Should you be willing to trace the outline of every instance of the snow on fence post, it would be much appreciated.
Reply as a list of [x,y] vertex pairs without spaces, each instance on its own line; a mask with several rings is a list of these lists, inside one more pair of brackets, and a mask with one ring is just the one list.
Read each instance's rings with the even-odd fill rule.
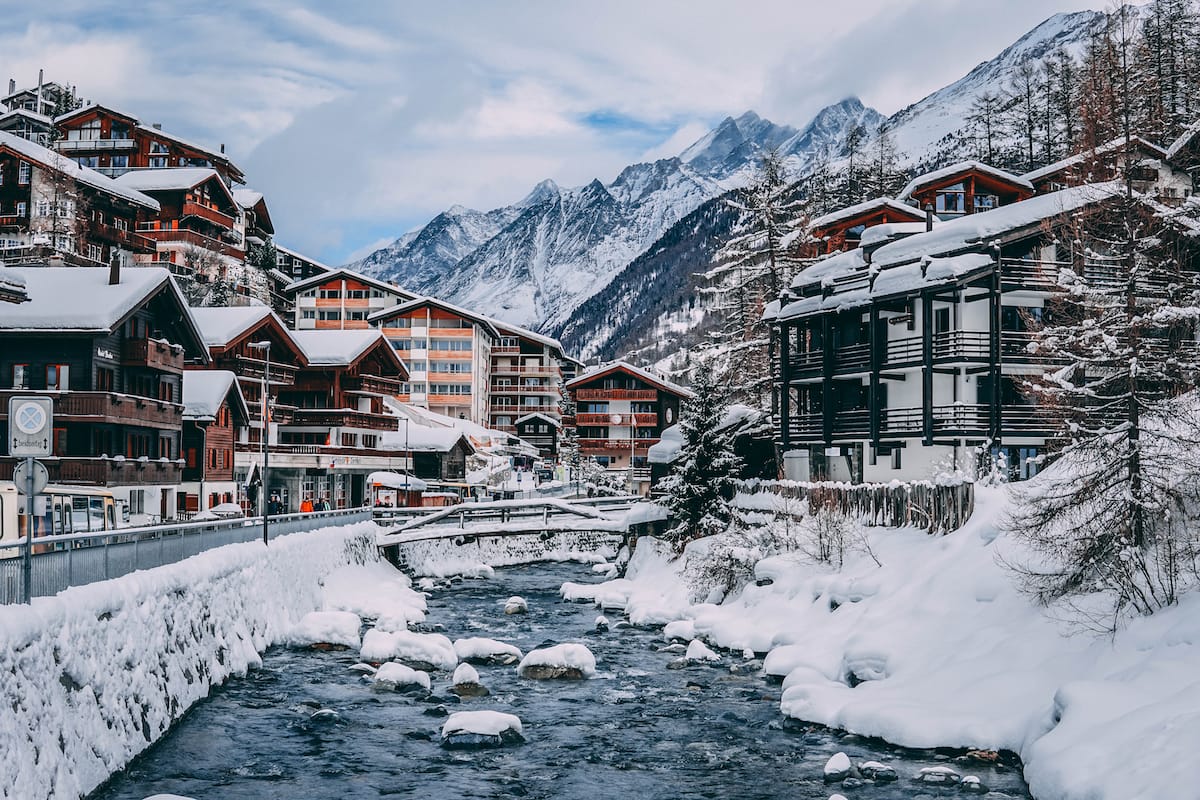
[[804,501],[807,511],[779,511],[775,512],[799,518],[821,510],[831,510],[844,515],[857,517],[866,525],[876,527],[920,527],[931,533],[949,533],[961,527],[972,515],[974,503],[974,484],[969,481],[940,482],[920,481],[879,484],[853,484],[834,482],[768,481],[752,480],[739,483],[739,493],[749,495],[768,493],[791,500]]

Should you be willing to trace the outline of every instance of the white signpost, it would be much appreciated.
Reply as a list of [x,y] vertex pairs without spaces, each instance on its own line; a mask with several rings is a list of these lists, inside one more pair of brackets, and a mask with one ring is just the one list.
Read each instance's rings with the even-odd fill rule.
[[47,469],[34,458],[52,455],[53,421],[52,398],[40,396],[14,396],[9,401],[8,449],[10,456],[26,459],[14,472],[14,482],[18,490],[25,494],[26,524],[23,553],[23,592],[25,604],[31,602],[32,541],[34,529],[35,509],[35,499],[48,483]]

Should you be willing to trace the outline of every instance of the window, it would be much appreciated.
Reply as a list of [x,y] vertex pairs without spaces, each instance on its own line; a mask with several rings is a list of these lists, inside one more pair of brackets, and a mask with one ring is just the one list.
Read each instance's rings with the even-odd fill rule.
[[989,194],[977,194],[974,198],[974,211],[979,212],[997,208],[1000,204],[998,196]]
[[79,166],[95,169],[99,166],[99,156],[81,156],[74,159]]
[[69,389],[69,365],[63,364],[51,364],[46,366],[46,389],[52,391],[64,391]]
[[159,436],[158,445],[158,457],[170,459],[173,451],[172,444],[172,439],[168,436]]
[[98,368],[96,375],[96,391],[110,392],[114,390],[114,383],[115,375],[114,370],[107,368]]
[[902,448],[893,446],[891,454],[891,467],[893,470],[897,470],[901,469],[902,462],[901,458]]
[[53,454],[59,457],[67,455],[67,432],[65,428],[55,427],[53,430]]
[[301,318],[310,320],[316,318],[316,311],[314,310],[306,309],[301,311]]
[[430,393],[434,394],[451,395],[471,395],[471,388],[469,384],[442,384],[438,383],[430,385]]
[[152,169],[163,169],[167,168],[167,159],[164,157],[150,157],[148,160],[148,167]]
[[110,138],[115,139],[129,139],[129,128],[123,124],[118,124],[114,123],[111,127]]
[[29,364],[14,364],[12,367],[12,389],[29,389]]
[[936,194],[935,209],[937,213],[958,214],[965,213],[965,187],[960,183],[941,190]]
[[151,141],[149,148],[149,152],[152,154],[165,154],[169,152],[166,146],[160,142],[156,141]]
[[208,452],[208,465],[210,469],[215,469],[218,464],[218,451],[214,448],[210,448]]
[[340,289],[321,289],[318,296],[323,299],[338,299],[341,297],[341,293]]
[[110,165],[112,168],[127,169],[129,165],[127,155],[113,155],[110,160]]
[[143,514],[145,511],[145,490],[130,490],[129,497],[129,513],[134,514]]
[[[471,372],[471,363],[468,361],[431,361],[431,371],[437,372],[467,374]],[[503,383],[508,379],[500,379],[497,383]]]
[[428,340],[421,338],[415,338],[411,340],[411,349],[418,350],[424,350],[428,349]]
[[394,349],[400,351],[407,351],[412,349],[412,339],[392,339],[391,343]]
[[365,320],[367,315],[367,311],[357,311],[351,310],[347,312],[347,320]]
[[427,362],[424,360],[414,360],[409,362],[410,372],[423,372],[427,371]]
[[321,310],[319,313],[319,319],[327,321],[337,321],[341,319],[341,311],[329,311]]
[[341,445],[344,447],[357,447],[357,442],[358,438],[357,434],[347,433],[341,433]]
[[29,162],[21,161],[18,170],[18,184],[25,185],[30,184],[32,167]]
[[90,260],[99,262],[103,260],[102,246],[89,242],[87,246],[87,256]]
[[466,320],[457,318],[451,319],[435,318],[431,320],[430,327],[434,328],[461,329],[470,328],[472,323]]
[[16,204],[16,215],[19,217],[23,217],[27,216],[27,201],[18,201]]
[[450,351],[469,352],[472,348],[472,343],[470,339],[430,339],[430,349],[436,351]]
[[377,445],[378,435],[368,434],[362,434],[362,447],[374,449]]

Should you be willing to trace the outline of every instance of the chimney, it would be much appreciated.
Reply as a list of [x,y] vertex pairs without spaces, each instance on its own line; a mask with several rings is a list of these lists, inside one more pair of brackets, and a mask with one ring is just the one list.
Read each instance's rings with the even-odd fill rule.
[[16,83],[14,78],[10,78],[9,83],[9,87],[8,94],[11,95],[16,92]]
[[225,154],[225,144],[221,142],[220,147],[220,152],[221,154]]
[[108,285],[118,285],[120,282],[120,254],[115,251],[111,254],[110,261],[110,265]]
[[162,124],[158,122],[152,123],[152,125],[153,129],[161,131],[162,129]]
[[924,209],[926,217],[925,219],[926,227],[926,232],[933,230],[934,220],[934,206],[930,203],[926,203]]

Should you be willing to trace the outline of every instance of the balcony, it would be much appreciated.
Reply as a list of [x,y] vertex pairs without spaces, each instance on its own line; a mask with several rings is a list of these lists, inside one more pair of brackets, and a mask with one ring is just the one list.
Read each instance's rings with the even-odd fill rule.
[[355,411],[350,409],[327,409],[299,408],[294,413],[295,425],[299,426],[355,428],[373,430],[398,430],[399,418],[389,415]]
[[520,351],[520,346],[495,346],[491,348],[491,353],[494,355],[519,355]]
[[182,375],[184,367],[184,357],[182,347],[148,339],[127,339],[122,342],[121,353],[121,362],[123,366],[148,368]]
[[494,384],[490,387],[490,391],[495,394],[518,394],[541,395],[551,394],[557,396],[561,394],[558,386],[553,384],[530,385],[518,384]]
[[[94,457],[46,457],[38,460],[48,469],[50,483],[104,486],[174,485],[182,481],[183,465],[176,461],[121,459]],[[18,461],[14,459],[0,459],[0,480],[11,480],[13,471]]]
[[[605,426],[614,425],[627,427],[631,425],[631,414],[616,414],[621,418],[617,423],[612,421],[614,414],[606,413],[581,413],[576,415],[575,424],[581,426]],[[638,413],[632,415],[633,421],[637,426],[644,427],[658,426],[658,415],[653,413]]]
[[654,390],[601,389],[580,389],[575,392],[577,401],[629,400],[640,401],[658,401],[658,392]]
[[159,243],[169,243],[188,244],[225,255],[240,260],[244,260],[245,256],[244,250],[230,244],[192,230],[178,228],[174,229],[154,227],[154,223],[139,225],[138,232],[142,235]]
[[400,380],[375,376],[354,376],[342,378],[342,386],[345,391],[353,393],[394,396],[400,392],[402,383]]
[[558,367],[544,366],[502,365],[493,365],[492,369],[492,373],[498,375],[542,375],[557,376],[561,375],[561,371]]
[[118,393],[73,391],[67,392],[53,392],[22,390],[0,390],[0,419],[7,418],[9,397],[20,395],[46,395],[53,398],[53,413],[56,422],[99,423],[165,429],[180,429],[182,425],[183,406],[158,399]]
[[[931,436],[988,436],[990,425],[990,407],[985,404],[957,404],[933,406]],[[1034,405],[1010,404],[1001,407],[1001,434],[1009,436],[1050,436],[1055,427],[1054,410]],[[919,437],[925,434],[924,413],[921,407],[883,409],[880,413],[880,437],[886,439]],[[870,411],[864,408],[838,410],[832,414],[831,428],[834,440],[858,439],[864,440],[870,437]],[[821,442],[824,436],[823,416],[817,413],[795,415],[791,420],[790,430],[791,440],[799,442]]]
[[635,451],[644,451],[660,441],[656,438],[650,438],[644,439],[640,438],[635,440],[625,439],[579,439],[579,445],[582,450],[628,452],[631,448],[631,442]]
[[236,219],[210,206],[192,201],[185,201],[182,208],[182,217],[196,216],[220,227],[231,230],[236,227]]
[[123,246],[135,252],[153,253],[156,249],[156,244],[154,240],[146,236],[128,230],[104,223],[92,222],[90,226],[91,234],[96,238]]
[[105,151],[137,150],[137,144],[135,140],[127,138],[95,138],[93,139],[64,139],[56,142],[55,147],[61,152],[82,152]]
[[[262,382],[266,361],[242,355],[237,355],[234,360],[236,365],[233,370],[243,382]],[[281,363],[271,362],[270,367],[270,385],[281,385],[290,386],[295,384],[297,372],[297,368],[292,365]]]

